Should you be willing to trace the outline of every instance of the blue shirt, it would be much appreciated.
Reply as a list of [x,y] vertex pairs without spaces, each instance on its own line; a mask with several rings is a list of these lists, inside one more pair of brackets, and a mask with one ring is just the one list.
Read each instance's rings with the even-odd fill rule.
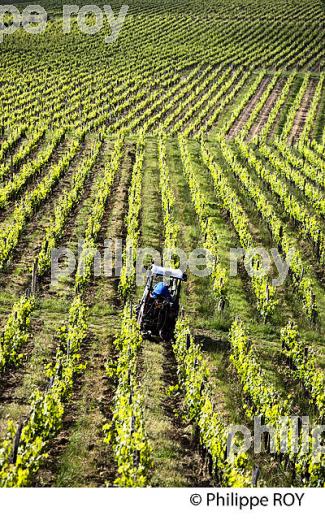
[[152,296],[155,300],[159,296],[160,296],[166,299],[169,299],[171,296],[168,288],[163,282],[159,282],[155,287],[153,293],[152,292]]

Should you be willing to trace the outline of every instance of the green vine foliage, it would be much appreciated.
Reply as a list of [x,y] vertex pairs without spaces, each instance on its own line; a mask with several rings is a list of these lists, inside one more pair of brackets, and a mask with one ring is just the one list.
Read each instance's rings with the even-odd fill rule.
[[140,215],[142,202],[141,197],[141,193],[143,172],[144,150],[144,134],[140,133],[137,143],[136,153],[136,157],[132,173],[131,185],[129,190],[128,207],[128,213],[126,219],[127,232],[126,245],[130,252],[124,251],[123,264],[120,277],[119,289],[121,296],[125,299],[131,296],[134,289],[136,273],[136,267],[135,269],[138,242],[140,231]]
[[[107,201],[110,195],[116,175],[122,159],[124,140],[120,135],[115,142],[112,159],[105,168],[104,175],[100,180],[97,187],[97,195],[93,204],[92,211],[87,223],[82,252],[75,278],[75,286],[78,291],[82,291],[90,281],[93,263],[96,252],[96,244],[101,227],[106,207]],[[94,157],[91,157],[86,164],[86,169],[89,169],[94,163],[100,147],[100,143],[97,143],[94,152]]]
[[115,342],[115,346],[118,354],[118,359],[115,364],[107,363],[107,375],[116,380],[117,386],[114,398],[112,421],[104,426],[105,442],[112,446],[118,475],[113,484],[120,487],[144,487],[148,485],[150,478],[150,471],[152,467],[151,451],[145,429],[143,411],[143,399],[140,385],[137,379],[138,357],[142,344],[142,337],[136,319],[130,315],[130,306],[126,305],[123,313],[120,333]]
[[300,337],[297,325],[289,321],[287,326],[282,329],[281,334],[283,353],[286,358],[291,364],[293,368],[293,375],[295,379],[302,382],[310,398],[311,403],[316,406],[321,419],[325,417],[325,380],[324,373],[316,366],[316,357],[307,347],[302,341]]
[[[36,390],[31,399],[31,409],[27,420],[19,426],[11,420],[8,425],[4,441],[0,448],[0,487],[21,487],[29,485],[32,477],[37,471],[46,456],[46,444],[57,432],[60,428],[66,400],[71,393],[75,376],[86,367],[80,363],[80,350],[87,333],[86,313],[87,309],[78,295],[76,296],[69,310],[69,321],[66,327],[62,328],[56,353],[55,361],[47,369],[47,375],[49,379],[48,389],[44,392]],[[15,451],[16,435],[20,428],[19,441]]]
[[[290,394],[285,400],[268,380],[265,372],[257,360],[242,321],[238,318],[233,323],[230,334],[231,352],[230,359],[237,373],[243,389],[245,415],[250,419],[258,415],[264,420],[265,424],[271,425],[274,429],[274,445],[275,453],[283,459],[283,454],[294,467],[296,477],[302,485],[318,486],[324,486],[325,480],[325,456],[317,447],[312,432],[304,433],[297,433],[295,423],[291,420],[293,404]],[[292,327],[283,332],[283,338],[295,336]],[[285,438],[285,444],[282,443]]]
[[0,371],[2,371],[10,364],[18,364],[22,356],[20,353],[21,347],[27,342],[29,337],[30,315],[35,305],[35,297],[31,297],[23,296],[13,307],[12,311],[7,321],[0,339]]
[[228,435],[227,426],[223,423],[219,413],[214,408],[212,396],[212,390],[208,382],[211,377],[200,347],[195,341],[191,333],[188,319],[179,318],[176,325],[176,339],[173,345],[174,352],[177,363],[179,389],[183,395],[186,418],[191,421],[199,433],[199,442],[212,459],[212,471],[216,476],[221,486],[245,487],[251,485],[251,479],[248,467],[248,458],[246,453],[232,454],[227,455],[227,447]]

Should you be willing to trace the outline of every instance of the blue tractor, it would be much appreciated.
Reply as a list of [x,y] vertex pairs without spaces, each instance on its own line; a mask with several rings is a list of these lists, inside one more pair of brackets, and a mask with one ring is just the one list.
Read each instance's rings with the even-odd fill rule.
[[177,318],[179,313],[181,284],[187,280],[187,275],[179,269],[169,269],[153,264],[147,273],[147,279],[146,284],[142,298],[137,308],[137,318],[140,329],[143,336],[149,339],[160,339],[164,341],[170,341],[173,337]]

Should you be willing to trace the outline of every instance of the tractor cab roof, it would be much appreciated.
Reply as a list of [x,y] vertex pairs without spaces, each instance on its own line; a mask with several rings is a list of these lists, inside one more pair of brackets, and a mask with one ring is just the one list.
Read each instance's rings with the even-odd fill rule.
[[179,269],[164,268],[160,266],[153,264],[150,270],[152,274],[158,276],[174,278],[180,280],[185,281],[187,280],[187,276],[184,272]]

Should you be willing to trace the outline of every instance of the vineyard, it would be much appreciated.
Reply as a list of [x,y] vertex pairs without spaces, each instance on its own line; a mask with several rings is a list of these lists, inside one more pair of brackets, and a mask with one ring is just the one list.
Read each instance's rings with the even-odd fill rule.
[[[325,487],[325,454],[316,451],[313,431],[325,418],[325,60],[324,1],[308,0],[128,0],[129,9],[116,41],[108,45],[103,38],[110,31],[108,24],[95,35],[82,34],[74,17],[71,34],[62,34],[61,2],[40,2],[49,12],[45,34],[29,34],[21,29],[3,39],[0,60],[0,487],[97,487],[292,486]],[[190,252],[203,247],[213,254],[209,276],[201,277],[189,272],[181,297],[181,309],[173,342],[152,343],[141,336],[134,311],[144,289],[136,283],[137,247],[161,251],[166,248]],[[273,428],[274,438],[264,433],[259,450],[229,453],[229,425],[242,425],[253,433],[254,419]],[[266,250],[275,260],[266,274],[249,276],[243,254],[239,259],[236,277],[231,273],[230,250]],[[95,276],[94,265],[105,256],[106,244],[120,239],[122,247],[120,275]],[[70,274],[53,283],[53,252],[59,249],[72,252],[77,260]],[[277,266],[289,263],[287,274],[277,285]],[[123,4],[115,0],[110,3],[115,14]],[[288,443],[283,447],[283,428],[288,432]],[[287,419],[297,417],[296,428]],[[251,264],[260,267],[256,256]],[[239,446],[241,435],[233,436]]]

